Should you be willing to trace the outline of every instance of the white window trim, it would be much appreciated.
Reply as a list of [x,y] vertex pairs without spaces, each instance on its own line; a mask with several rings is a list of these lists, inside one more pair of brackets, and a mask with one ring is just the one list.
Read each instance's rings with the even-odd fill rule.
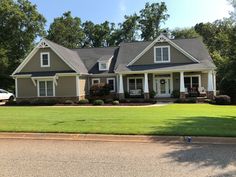
[[[51,79],[41,79],[37,80],[37,96],[40,97],[55,97],[55,85],[53,80]],[[45,81],[44,82],[48,81],[52,81],[53,83],[53,96],[47,96],[47,88],[46,90],[46,96],[40,96],[39,86],[39,82],[41,81]],[[46,86],[47,87],[47,83]]]
[[[170,46],[155,46],[154,49],[154,63],[170,63],[170,57],[171,59],[170,54]],[[163,49],[164,48],[168,48],[168,61],[163,61],[163,51],[162,53]],[[157,48],[161,48],[161,57],[162,61],[157,61],[156,58],[156,50]]]
[[100,82],[100,78],[92,78],[92,85],[94,85],[94,81],[97,80],[99,84]]
[[129,86],[129,80],[131,79],[135,79],[135,89],[137,87],[136,80],[137,79],[142,79],[143,87],[143,91],[144,89],[144,77],[128,77],[127,80],[127,91],[129,92],[130,91]]
[[[108,69],[108,62],[99,62],[99,71],[107,71]],[[101,65],[102,64],[106,64],[106,68],[102,68]]]
[[[41,67],[50,67],[50,53],[48,52],[41,52],[40,55],[40,63]],[[48,65],[43,65],[43,55],[46,55],[44,54],[48,55]]]
[[109,91],[111,92],[115,92],[116,85],[115,82],[115,78],[109,78],[105,79],[107,80],[107,84],[110,83],[108,81],[111,80],[113,80],[113,88],[115,89]]
[[191,78],[190,79],[190,85],[192,89],[192,77],[198,77],[199,84],[198,82],[199,86],[199,88],[203,87],[201,85],[201,75],[184,75],[184,78],[187,77]]

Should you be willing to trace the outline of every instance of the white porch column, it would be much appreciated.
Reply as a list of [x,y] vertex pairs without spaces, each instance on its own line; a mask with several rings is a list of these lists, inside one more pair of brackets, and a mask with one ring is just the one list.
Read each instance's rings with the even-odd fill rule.
[[184,72],[180,72],[180,98],[185,98],[185,91],[184,78]]
[[213,75],[212,71],[209,71],[208,74],[208,90],[206,91],[213,91],[214,90],[213,87]]
[[144,99],[149,99],[149,92],[148,79],[148,73],[144,73]]
[[214,90],[213,88],[214,92],[214,96],[216,96],[216,72],[213,72],[213,86]]
[[118,94],[119,98],[120,99],[124,99],[124,94],[123,81],[123,75],[121,74],[119,74],[119,88],[118,92],[119,96]]
[[214,88],[213,75],[213,71],[209,71],[208,74],[208,83],[207,96],[209,99],[213,99],[214,97]]
[[18,95],[18,87],[17,76],[15,79],[15,96],[17,99]]
[[148,73],[145,73],[144,76],[144,93],[149,93],[148,79]]

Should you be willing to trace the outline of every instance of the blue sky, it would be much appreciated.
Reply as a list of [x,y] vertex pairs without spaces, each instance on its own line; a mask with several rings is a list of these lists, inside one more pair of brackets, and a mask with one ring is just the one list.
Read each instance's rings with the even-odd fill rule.
[[[55,18],[62,15],[66,11],[71,11],[73,16],[81,17],[82,21],[89,20],[93,21],[95,23],[101,23],[107,20],[111,22],[118,23],[123,21],[124,15],[129,15],[139,11],[139,10],[143,8],[146,2],[161,2],[157,0],[30,0],[32,3],[37,5],[39,12],[45,16],[47,20],[47,24],[46,29],[48,29],[49,25],[53,20]],[[229,17],[228,12],[232,10],[232,8],[226,0],[162,0],[167,3],[168,13],[170,17],[167,21],[162,27],[168,27],[171,29],[178,27],[188,27],[193,26],[197,23],[204,22],[212,22],[217,19],[221,19],[224,17]]]

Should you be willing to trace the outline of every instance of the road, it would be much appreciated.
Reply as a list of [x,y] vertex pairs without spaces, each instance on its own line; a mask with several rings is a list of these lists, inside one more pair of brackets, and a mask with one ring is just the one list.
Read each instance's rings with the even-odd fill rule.
[[203,177],[207,176],[216,177],[231,177],[236,176],[236,145],[223,145],[171,144],[167,142],[145,143],[109,142],[95,142],[73,141],[37,140],[6,140],[0,139],[0,177],[160,177],[191,177]]

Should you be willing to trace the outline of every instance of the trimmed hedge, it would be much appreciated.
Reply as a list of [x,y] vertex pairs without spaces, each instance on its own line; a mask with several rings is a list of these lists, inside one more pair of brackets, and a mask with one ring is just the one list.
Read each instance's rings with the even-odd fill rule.
[[116,100],[111,103],[114,105],[119,105],[119,101],[117,100]]
[[78,104],[89,104],[89,100],[87,99],[81,99],[83,100],[79,100]]
[[174,102],[177,103],[197,103],[197,98],[187,98],[183,99],[178,99]]
[[103,105],[104,103],[104,101],[102,100],[95,100],[93,103],[93,105]]
[[215,104],[220,105],[227,105],[231,104],[231,98],[227,95],[218,95],[220,96],[215,96]]

